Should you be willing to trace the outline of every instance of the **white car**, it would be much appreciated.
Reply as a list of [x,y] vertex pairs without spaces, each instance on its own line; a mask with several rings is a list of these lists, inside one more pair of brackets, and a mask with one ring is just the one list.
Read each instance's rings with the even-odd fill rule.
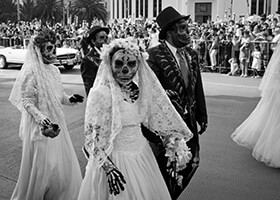
[[[21,48],[15,47],[3,47],[5,48],[0,48],[0,69],[7,69],[9,64],[17,64],[22,65],[24,61],[25,55],[27,51],[27,49],[22,47]],[[54,64],[58,66],[63,65],[66,70],[68,70],[72,69],[75,65],[79,63],[80,59],[79,58],[79,51],[75,49],[71,48],[58,48],[56,49],[57,59],[57,63]]]

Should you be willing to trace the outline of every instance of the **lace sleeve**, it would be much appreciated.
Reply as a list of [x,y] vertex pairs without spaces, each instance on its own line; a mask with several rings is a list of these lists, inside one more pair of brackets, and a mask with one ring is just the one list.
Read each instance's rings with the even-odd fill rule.
[[34,76],[33,73],[29,73],[26,77],[21,87],[22,104],[23,106],[26,110],[35,120],[38,123],[45,117],[38,109],[35,105],[37,101],[37,94],[36,81]]
[[99,91],[90,92],[88,99],[86,108],[85,121],[85,148],[88,153],[89,151],[90,157],[93,156],[99,163],[105,156],[106,158],[104,150],[107,146],[108,138],[110,135],[110,125],[111,121],[108,112],[110,108],[108,106],[108,99],[104,98],[104,94]]

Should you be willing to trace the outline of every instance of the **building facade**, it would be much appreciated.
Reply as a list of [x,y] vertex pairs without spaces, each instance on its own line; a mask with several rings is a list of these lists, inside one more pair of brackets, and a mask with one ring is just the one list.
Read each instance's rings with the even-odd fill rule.
[[257,15],[266,14],[275,14],[276,12],[280,12],[280,0],[105,0],[110,20],[117,19],[121,19],[130,17],[133,19],[144,17],[151,19],[155,18],[161,10],[168,6],[172,6],[178,10],[181,13],[185,15],[191,15],[192,20],[198,22],[204,23],[208,21],[224,20],[229,18],[237,20],[243,16],[248,16],[252,14],[259,14]]

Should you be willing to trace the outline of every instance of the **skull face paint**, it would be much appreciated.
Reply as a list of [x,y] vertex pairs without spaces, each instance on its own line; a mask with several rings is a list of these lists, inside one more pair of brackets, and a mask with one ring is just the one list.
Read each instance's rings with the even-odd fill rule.
[[173,42],[177,48],[181,48],[182,47],[190,44],[191,42],[191,38],[189,34],[188,25],[187,20],[181,19],[183,20],[181,20],[175,24],[174,30],[171,33],[171,37]]
[[113,55],[112,60],[112,72],[113,76],[118,83],[122,86],[126,86],[127,85],[132,81],[138,70],[139,66],[138,61],[136,57],[125,50],[119,50]]
[[50,64],[55,62],[56,60],[56,48],[55,44],[54,44],[50,42],[47,42],[42,44],[41,49],[42,59],[45,64]]

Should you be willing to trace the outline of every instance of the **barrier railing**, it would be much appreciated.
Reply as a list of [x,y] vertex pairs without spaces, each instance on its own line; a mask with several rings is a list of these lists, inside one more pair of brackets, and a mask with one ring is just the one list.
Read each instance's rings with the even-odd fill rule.
[[8,47],[13,46],[22,46],[23,44],[23,39],[20,37],[0,37],[0,46]]
[[[223,40],[219,42],[219,46],[217,56],[217,63],[218,67],[216,71],[218,70],[219,73],[226,72],[230,71],[230,63],[228,62],[233,56],[234,58],[234,53],[233,46],[230,40]],[[277,44],[273,42],[263,41],[254,40],[256,41],[251,41],[250,56],[250,60],[248,69],[251,70],[251,66],[252,64],[253,58],[251,55],[256,45],[259,45],[261,50],[262,55],[261,60],[262,58],[262,66],[261,71],[263,71],[264,72],[267,66],[272,55],[274,49],[276,45]],[[211,67],[210,54],[209,49],[210,45],[211,47],[212,41],[208,40],[194,40],[193,43],[193,48],[197,51],[199,59],[200,66],[202,70],[206,70]]]
[[[212,41],[210,40],[194,40],[193,44],[193,48],[197,51],[199,59],[199,64],[200,62],[201,69],[205,69],[211,67],[210,50],[211,44],[212,46]],[[227,40],[223,40],[219,42],[218,51],[217,55],[216,56],[217,65],[220,69],[220,66],[224,66],[224,68],[230,68],[228,61],[232,56],[232,45],[231,41]]]

